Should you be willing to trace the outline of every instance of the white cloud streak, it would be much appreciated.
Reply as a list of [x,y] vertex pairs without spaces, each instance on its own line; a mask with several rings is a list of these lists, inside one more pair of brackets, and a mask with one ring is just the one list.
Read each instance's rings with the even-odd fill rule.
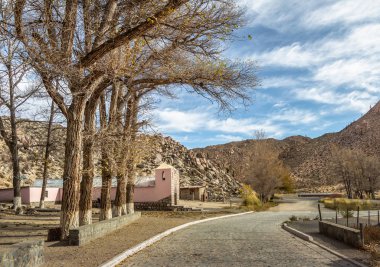
[[309,111],[285,107],[271,114],[267,114],[265,118],[256,119],[250,118],[242,118],[238,119],[232,118],[228,118],[224,119],[215,117],[213,114],[197,110],[183,111],[167,108],[156,113],[157,128],[161,131],[168,133],[173,133],[186,132],[188,133],[200,131],[205,132],[216,132],[220,133],[217,137],[217,139],[223,139],[226,141],[235,141],[240,140],[244,137],[251,137],[256,130],[263,130],[271,137],[275,137],[279,138],[284,136],[286,130],[283,125],[285,124],[296,125],[306,125],[315,122],[319,119],[319,115],[313,113]]

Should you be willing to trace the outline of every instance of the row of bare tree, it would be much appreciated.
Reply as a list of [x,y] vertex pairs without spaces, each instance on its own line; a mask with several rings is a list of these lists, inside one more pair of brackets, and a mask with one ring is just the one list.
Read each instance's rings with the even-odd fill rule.
[[359,149],[342,148],[337,146],[333,149],[331,165],[331,176],[333,180],[343,183],[346,193],[348,198],[358,198],[362,199],[366,197],[373,199],[375,198],[375,192],[380,189],[380,162],[379,158],[373,155],[369,155]]
[[[100,143],[102,182],[100,219],[112,218],[110,193],[112,176],[117,177],[117,190],[113,215],[118,216],[133,211],[133,191],[136,160],[135,147],[137,132],[145,123],[139,119],[139,112],[149,96],[161,94],[166,97],[175,96],[179,89],[198,94],[228,109],[237,100],[245,102],[249,99],[247,90],[257,86],[253,62],[233,62],[223,59],[224,42],[234,37],[233,32],[244,23],[244,12],[232,1],[210,0],[152,0],[148,1],[104,0],[1,0],[0,37],[2,42],[9,44],[12,48],[2,49],[2,69],[6,74],[1,85],[1,92],[9,92],[5,98],[3,93],[0,104],[8,109],[16,121],[16,111],[22,100],[32,95],[33,90],[27,90],[20,83],[28,83],[33,78],[40,80],[49,96],[66,119],[66,136],[61,221],[62,239],[67,238],[69,229],[92,222],[91,200],[94,171],[94,148],[96,143]],[[6,133],[2,134],[11,152],[14,163],[14,190],[15,208],[21,204],[17,144],[17,129],[12,127],[10,136]],[[24,71],[22,75],[17,63]],[[14,93],[18,90],[20,98]]]

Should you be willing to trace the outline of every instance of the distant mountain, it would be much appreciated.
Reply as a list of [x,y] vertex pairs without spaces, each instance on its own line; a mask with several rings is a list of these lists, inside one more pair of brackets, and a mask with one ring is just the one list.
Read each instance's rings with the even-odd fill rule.
[[[272,139],[258,140],[248,140],[190,150],[171,138],[160,135],[140,135],[140,139],[146,145],[141,147],[140,155],[141,159],[137,167],[137,173],[141,176],[150,176],[155,168],[163,162],[171,164],[180,171],[180,186],[195,185],[206,185],[216,195],[227,195],[237,193],[240,186],[239,182],[249,175],[249,168],[254,162],[253,153],[258,142],[266,142],[268,147],[277,154],[279,158],[289,167],[298,187],[308,190],[318,190],[318,187],[331,185],[328,174],[329,164],[331,157],[332,148],[337,145],[352,148],[359,148],[368,154],[380,156],[380,101],[365,115],[337,133],[329,133],[314,139],[301,136],[293,136],[280,140]],[[46,123],[27,120],[19,121],[20,129],[19,133],[20,143],[20,159],[22,174],[25,179],[23,185],[31,185],[36,178],[42,178],[42,165],[43,147],[46,136]],[[49,178],[61,178],[64,156],[65,128],[56,124],[53,136],[54,142],[52,156],[50,160],[50,173]],[[12,176],[10,155],[4,142],[0,138],[0,187],[11,187]],[[100,175],[100,163],[96,161],[96,175]]]
[[193,149],[197,153],[203,153],[207,159],[217,162],[230,174],[238,180],[242,180],[250,175],[248,170],[250,165],[255,163],[253,152],[258,142],[266,142],[269,148],[278,154],[278,156],[290,169],[298,188],[304,188],[314,190],[319,190],[316,187],[331,185],[331,180],[329,176],[329,165],[332,155],[332,148],[337,145],[339,147],[360,149],[370,155],[376,155],[380,157],[380,101],[375,106],[370,109],[365,115],[339,132],[326,134],[314,139],[301,136],[293,136],[280,140],[273,139],[257,140],[247,140],[202,148]]

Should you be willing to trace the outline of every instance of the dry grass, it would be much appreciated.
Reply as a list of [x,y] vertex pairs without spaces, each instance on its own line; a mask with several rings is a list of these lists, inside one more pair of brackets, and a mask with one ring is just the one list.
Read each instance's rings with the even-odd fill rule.
[[380,266],[380,227],[378,226],[370,226],[364,228],[364,239],[365,245],[367,250],[369,250],[371,254],[372,266]]
[[340,198],[325,198],[320,201],[321,202],[325,204],[323,205],[327,208],[332,209],[349,210],[356,210],[358,206],[361,210],[376,209],[380,209],[380,203],[369,200],[354,199]]
[[368,226],[364,228],[364,239],[366,244],[375,244],[380,245],[380,227],[378,226]]

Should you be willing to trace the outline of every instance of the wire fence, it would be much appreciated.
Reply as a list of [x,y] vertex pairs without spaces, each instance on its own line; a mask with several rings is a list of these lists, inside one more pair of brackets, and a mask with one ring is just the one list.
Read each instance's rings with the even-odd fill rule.
[[320,206],[318,203],[319,216],[322,220],[326,220],[331,221],[337,224],[352,228],[360,229],[360,224],[363,224],[363,226],[380,226],[380,210],[366,210],[359,207],[355,210],[350,209],[346,208],[336,208],[334,217],[331,216],[331,212],[323,214],[325,212],[321,212]]

